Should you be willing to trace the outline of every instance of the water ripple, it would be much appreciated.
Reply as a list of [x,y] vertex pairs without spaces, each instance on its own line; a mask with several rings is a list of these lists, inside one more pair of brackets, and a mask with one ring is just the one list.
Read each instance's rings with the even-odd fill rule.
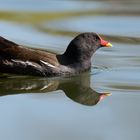
[[[91,32],[91,31],[99,33],[104,35],[111,36],[118,36],[122,37],[135,38],[139,40],[140,34],[140,30],[139,26],[140,20],[137,16],[128,16],[130,17],[124,16],[82,16],[80,17],[76,17],[65,19],[58,20],[51,22],[44,23],[40,26],[45,29],[54,30],[60,32]],[[134,22],[131,22],[132,21]]]
[[91,69],[90,75],[97,75],[104,71],[105,70],[109,69],[108,68],[104,66],[93,65],[92,64]]

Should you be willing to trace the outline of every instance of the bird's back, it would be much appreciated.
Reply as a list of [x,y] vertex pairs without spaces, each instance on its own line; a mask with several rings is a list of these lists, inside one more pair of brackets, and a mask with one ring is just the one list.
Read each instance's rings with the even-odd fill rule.
[[[2,37],[0,37],[0,72],[18,73],[21,74],[41,75],[43,76],[50,73],[53,74],[52,69],[53,68],[49,66],[58,66],[58,62],[55,54],[40,50],[34,49],[29,48],[21,46]],[[48,63],[48,68],[47,66]]]

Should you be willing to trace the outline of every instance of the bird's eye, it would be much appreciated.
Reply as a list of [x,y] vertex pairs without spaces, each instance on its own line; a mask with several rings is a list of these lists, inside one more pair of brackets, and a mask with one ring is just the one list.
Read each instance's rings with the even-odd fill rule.
[[99,40],[98,39],[98,37],[95,37],[95,41]]

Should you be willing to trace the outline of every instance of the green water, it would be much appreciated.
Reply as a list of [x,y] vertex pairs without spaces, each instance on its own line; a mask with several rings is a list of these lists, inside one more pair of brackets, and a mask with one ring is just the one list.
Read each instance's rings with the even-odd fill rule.
[[[62,77],[49,78],[4,74],[0,74],[0,139],[3,140],[94,140],[134,140],[140,138],[140,132],[139,134],[140,124],[139,120],[140,112],[140,50],[140,2],[136,0],[131,1],[127,0],[119,1],[112,0],[108,1],[74,1],[66,0],[68,1],[26,0],[22,1],[12,0],[2,0],[0,6],[0,35],[25,46],[44,49],[58,53],[63,53],[69,43],[78,33],[85,32],[97,32],[104,38],[113,44],[113,48],[103,48],[97,51],[92,58],[92,66],[91,71],[72,77]],[[105,97],[102,101],[100,98],[102,94],[111,95]]]

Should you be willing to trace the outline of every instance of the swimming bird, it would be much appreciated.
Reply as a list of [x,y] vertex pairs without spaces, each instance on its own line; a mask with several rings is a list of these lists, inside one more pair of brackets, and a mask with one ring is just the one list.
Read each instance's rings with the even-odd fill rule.
[[44,76],[48,77],[55,76],[68,76],[77,74],[82,72],[87,71],[91,68],[91,58],[95,51],[100,48],[103,47],[110,47],[112,46],[109,42],[102,39],[98,34],[92,32],[90,33],[82,33],[76,36],[69,44],[66,50],[63,54],[57,54],[41,50],[26,47],[17,44],[2,37],[0,37],[0,72],[5,73],[24,74],[29,75]]

